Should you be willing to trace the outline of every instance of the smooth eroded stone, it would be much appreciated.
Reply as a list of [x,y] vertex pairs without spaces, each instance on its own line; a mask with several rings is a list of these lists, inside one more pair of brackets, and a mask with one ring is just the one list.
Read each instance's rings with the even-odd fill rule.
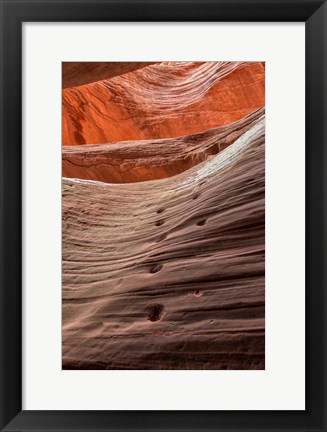
[[[264,115],[254,115],[251,124],[226,148],[180,174],[157,180],[123,184],[64,178],[62,184],[62,356],[64,369],[265,369],[265,204]],[[217,144],[224,139],[217,130]]]
[[265,71],[264,64],[260,62],[166,62],[154,64],[111,78],[77,87],[62,89],[62,142],[64,146],[87,144],[99,144],[131,140],[150,140],[196,134],[240,119],[265,105]]
[[164,139],[120,142],[109,144],[74,146],[63,146],[62,151],[62,176],[67,177],[101,181],[109,183],[129,183],[163,178],[176,175],[212,157],[233,143],[252,126],[263,113],[265,109],[260,109],[234,123],[190,136]]

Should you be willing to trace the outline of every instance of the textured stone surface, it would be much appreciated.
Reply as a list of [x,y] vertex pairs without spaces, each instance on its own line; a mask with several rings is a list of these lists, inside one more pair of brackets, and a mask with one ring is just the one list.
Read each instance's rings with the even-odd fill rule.
[[94,180],[111,183],[127,183],[150,180],[168,177],[178,174],[212,157],[230,145],[250,128],[254,122],[262,115],[264,109],[260,109],[238,121],[234,123],[194,135],[182,137],[154,140],[129,141],[108,144],[75,146],[64,146],[62,152],[62,173],[64,177]]
[[[159,180],[125,184],[113,184],[73,179],[63,179],[63,242],[62,247],[63,293],[63,368],[100,369],[263,369],[265,364],[264,347],[264,252],[265,248],[264,219],[264,115],[252,115],[251,127],[241,130],[240,136],[224,150],[180,174]],[[211,133],[220,135],[219,129]]]
[[194,134],[236,121],[264,105],[264,83],[265,73],[264,64],[257,62],[253,63],[235,62],[211,62],[203,63],[170,62],[158,63],[115,77],[73,88],[62,89],[62,137],[63,145],[97,144],[129,140],[159,139]]
[[140,68],[153,64],[153,62],[81,62],[62,62],[62,88],[69,88],[83,85],[96,82],[102,80],[109,79],[116,76],[139,69]]

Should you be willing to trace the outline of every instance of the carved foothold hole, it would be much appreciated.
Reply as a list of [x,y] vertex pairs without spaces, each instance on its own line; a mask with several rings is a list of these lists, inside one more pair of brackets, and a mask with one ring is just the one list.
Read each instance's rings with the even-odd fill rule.
[[197,222],[198,227],[199,226],[204,226],[206,224],[206,220],[204,219],[203,219]]
[[160,214],[164,212],[164,209],[163,208],[160,208],[157,210],[157,214]]
[[147,320],[151,321],[152,322],[158,321],[162,318],[164,311],[164,306],[161,304],[153,304],[155,305],[151,305],[148,309],[148,315]]
[[200,194],[201,193],[197,192],[193,194],[192,198],[193,200],[197,199],[200,195]]
[[152,266],[150,270],[150,273],[154,274],[159,272],[163,267],[163,265],[161,264],[157,264],[153,266]]
[[194,293],[194,296],[197,297],[201,297],[203,294],[204,293],[200,290],[196,290]]
[[163,225],[164,223],[164,221],[162,220],[160,220],[158,221],[154,224],[158,227]]

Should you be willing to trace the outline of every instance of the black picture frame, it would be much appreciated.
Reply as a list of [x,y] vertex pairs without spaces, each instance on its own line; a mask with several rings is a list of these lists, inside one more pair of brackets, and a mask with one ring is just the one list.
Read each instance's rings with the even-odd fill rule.
[[[57,0],[0,0],[1,9],[1,232],[1,309],[0,382],[1,386],[0,425],[1,431],[197,431],[283,431],[327,431],[327,366],[326,247],[326,63],[327,0],[185,0],[167,1]],[[22,22],[31,22],[164,21],[188,21],[279,22],[296,21],[305,22],[306,76],[306,234],[306,411],[22,411],[22,133]]]

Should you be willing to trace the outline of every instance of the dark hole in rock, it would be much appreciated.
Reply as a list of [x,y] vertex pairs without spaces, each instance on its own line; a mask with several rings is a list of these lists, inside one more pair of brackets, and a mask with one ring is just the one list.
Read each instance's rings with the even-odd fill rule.
[[163,208],[159,208],[157,211],[158,214],[162,213],[164,210]]
[[164,221],[160,220],[161,221],[157,221],[155,225],[158,227],[164,224]]
[[162,264],[159,264],[152,266],[150,270],[150,273],[154,274],[155,273],[159,272],[163,267],[163,265]]
[[199,226],[204,226],[206,224],[206,220],[204,219],[197,222],[198,227]]
[[192,198],[193,200],[197,199],[200,195],[200,193],[198,192],[194,194],[193,194]]
[[147,319],[152,322],[154,322],[160,320],[163,314],[164,310],[164,306],[161,304],[156,304],[149,307],[149,311]]

